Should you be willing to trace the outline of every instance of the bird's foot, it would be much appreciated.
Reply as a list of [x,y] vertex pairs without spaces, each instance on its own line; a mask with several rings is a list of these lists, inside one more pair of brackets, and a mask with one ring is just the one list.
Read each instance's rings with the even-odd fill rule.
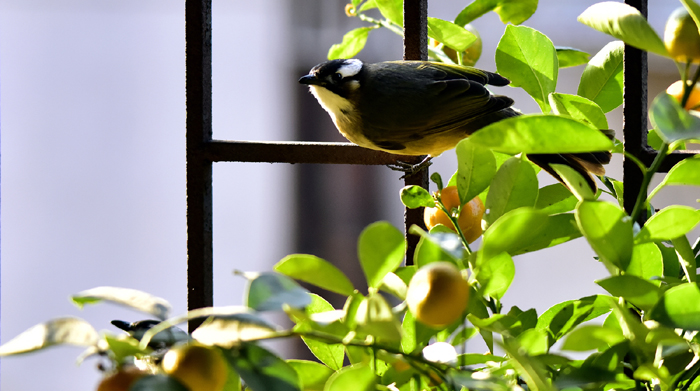
[[414,164],[401,161],[396,161],[396,163],[389,164],[386,166],[395,171],[399,171],[405,174],[399,178],[403,179],[410,176],[415,174],[424,169],[432,165],[431,156],[426,156],[423,160],[418,163]]

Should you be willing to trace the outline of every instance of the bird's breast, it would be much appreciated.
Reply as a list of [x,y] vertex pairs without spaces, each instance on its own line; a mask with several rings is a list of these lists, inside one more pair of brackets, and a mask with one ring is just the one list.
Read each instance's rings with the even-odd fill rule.
[[336,94],[322,87],[312,85],[310,88],[312,93],[316,98],[321,106],[328,112],[334,123],[342,135],[350,141],[358,145],[368,148],[377,149],[362,133],[363,124],[362,119],[354,104],[347,99]]

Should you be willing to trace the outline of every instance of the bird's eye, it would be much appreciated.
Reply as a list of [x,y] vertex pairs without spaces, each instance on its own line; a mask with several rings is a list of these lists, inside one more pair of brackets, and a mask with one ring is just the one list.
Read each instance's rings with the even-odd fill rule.
[[343,79],[343,75],[341,73],[337,72],[333,74],[333,78],[335,81],[339,81]]

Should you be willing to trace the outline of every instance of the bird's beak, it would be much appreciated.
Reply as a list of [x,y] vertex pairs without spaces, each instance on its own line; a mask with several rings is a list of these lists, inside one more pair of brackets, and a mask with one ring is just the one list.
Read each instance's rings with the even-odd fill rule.
[[121,329],[128,332],[131,328],[129,323],[119,320],[115,320],[111,321],[111,325],[112,324],[120,329]]
[[308,75],[303,76],[299,79],[299,83],[309,85],[321,85],[322,81],[318,79],[315,75],[311,74],[306,74]]

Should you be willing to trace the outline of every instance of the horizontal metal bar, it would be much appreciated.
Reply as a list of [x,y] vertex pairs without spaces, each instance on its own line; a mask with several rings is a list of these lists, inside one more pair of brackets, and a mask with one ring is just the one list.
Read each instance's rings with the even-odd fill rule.
[[415,164],[421,161],[423,157],[417,156],[399,155],[363,148],[351,143],[294,142],[229,141],[213,140],[205,144],[205,154],[212,162],[248,162],[281,163],[353,164],[362,165],[385,165],[400,162]]
[[[694,156],[700,152],[700,151],[684,150],[678,150],[680,151],[675,151],[668,155],[664,160],[658,172],[662,173],[667,172],[676,164],[685,159],[690,158]],[[657,154],[657,151],[649,147],[645,147],[647,148],[642,149],[640,156],[636,156],[648,167],[651,165]]]

